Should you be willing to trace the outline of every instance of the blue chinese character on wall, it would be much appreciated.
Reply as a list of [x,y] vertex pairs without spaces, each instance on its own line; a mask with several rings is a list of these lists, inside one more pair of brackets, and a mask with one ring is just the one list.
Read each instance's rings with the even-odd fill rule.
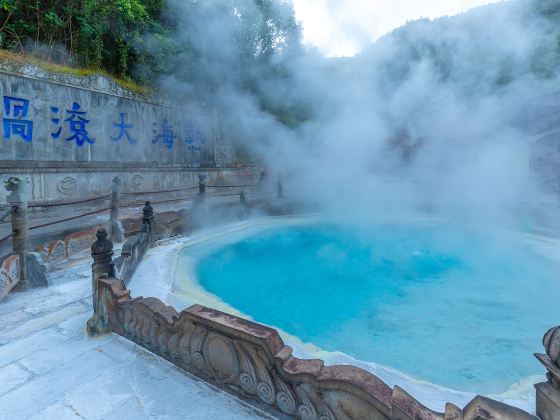
[[5,139],[9,140],[12,135],[18,135],[26,142],[31,142],[33,133],[33,121],[25,119],[27,116],[29,105],[29,100],[8,96],[4,96],[3,99],[4,103],[5,117],[3,118],[4,132]]
[[134,128],[132,124],[125,124],[125,114],[120,112],[120,121],[117,123],[113,123],[114,127],[119,129],[119,133],[118,133],[117,137],[111,137],[112,141],[119,142],[124,136],[130,144],[135,144],[138,142],[129,135],[128,129]]
[[[90,136],[87,130],[87,126],[90,121],[86,117],[86,111],[83,111],[78,103],[73,102],[72,109],[66,111],[68,117],[63,121],[68,123],[71,136],[65,139],[67,142],[75,141],[77,146],[82,147],[85,143],[94,144],[96,140]],[[59,107],[51,106],[50,108],[52,113],[51,122],[56,125],[57,131],[51,132],[51,136],[54,140],[60,138],[62,131],[62,127],[60,126],[61,120],[59,113],[60,111]]]
[[[54,124],[59,125],[60,123],[60,118],[58,117],[59,109],[58,107],[50,107],[51,111],[53,114],[51,121]],[[62,127],[59,126],[56,132],[51,132],[51,135],[53,139],[58,139],[60,136],[62,131]]]
[[172,149],[174,141],[174,134],[173,127],[172,125],[168,123],[167,119],[163,119],[162,130],[162,143],[167,146],[168,149]]
[[161,138],[162,144],[166,146],[168,149],[172,149],[174,141],[174,131],[173,126],[169,123],[167,119],[163,119],[163,122],[161,128],[161,135],[159,134],[157,128],[157,123],[153,122],[152,133],[152,144],[156,144]]
[[189,121],[185,126],[186,131],[185,132],[185,142],[188,151],[201,151],[202,147],[205,142],[204,137],[201,131],[193,126],[193,124]]
[[66,119],[64,121],[69,123],[70,131],[72,135],[65,140],[68,141],[75,141],[78,147],[82,147],[86,142],[90,144],[95,144],[95,139],[91,138],[87,130],[87,124],[91,121],[85,118],[86,112],[80,110],[80,106],[78,103],[74,102],[71,110],[65,110],[70,116]]

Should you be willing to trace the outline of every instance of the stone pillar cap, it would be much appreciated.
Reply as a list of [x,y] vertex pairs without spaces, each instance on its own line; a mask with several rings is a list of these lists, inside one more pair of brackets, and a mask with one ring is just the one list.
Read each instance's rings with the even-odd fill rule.
[[5,187],[7,191],[10,191],[10,193],[7,197],[8,202],[12,203],[15,202],[22,202],[28,200],[28,189],[27,187],[30,182],[27,177],[22,177],[12,176],[4,180]]
[[93,243],[91,247],[91,251],[92,255],[113,254],[113,244],[108,238],[108,231],[104,228],[99,228],[96,234],[97,240]]

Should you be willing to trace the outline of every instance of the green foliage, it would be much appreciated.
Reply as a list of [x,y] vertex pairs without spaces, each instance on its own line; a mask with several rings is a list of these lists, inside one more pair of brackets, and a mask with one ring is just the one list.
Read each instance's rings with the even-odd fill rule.
[[162,36],[164,32],[160,19],[162,6],[162,0],[0,0],[0,47],[22,52],[26,52],[58,63],[103,69],[122,77],[132,77],[134,73],[134,60],[143,54],[141,49],[144,36],[149,33]]
[[[169,0],[170,6],[166,0],[0,0],[0,48],[27,53],[61,64],[101,69],[120,77],[150,83],[157,77],[175,70],[177,65],[172,57],[199,59],[208,52],[200,50],[200,41],[211,35],[200,21],[223,20],[223,27],[228,28],[233,35],[239,58],[246,64],[252,61],[266,62],[274,53],[283,49],[291,42],[299,42],[299,28],[294,18],[292,8],[276,0]],[[215,81],[199,80],[203,89],[212,86]],[[194,62],[193,71],[201,63]]]

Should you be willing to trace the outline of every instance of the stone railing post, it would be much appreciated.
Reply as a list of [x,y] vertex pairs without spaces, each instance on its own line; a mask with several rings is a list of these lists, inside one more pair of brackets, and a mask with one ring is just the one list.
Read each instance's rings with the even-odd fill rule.
[[205,199],[206,185],[206,175],[204,174],[200,174],[198,175],[199,181],[199,187],[198,200],[200,201],[204,201]]
[[119,220],[120,204],[120,200],[122,189],[122,181],[120,177],[116,177],[112,180],[111,193],[110,224],[110,237],[113,242],[124,242],[124,236],[122,228]]
[[543,343],[546,354],[536,354],[537,359],[544,365],[547,370],[547,382],[539,383],[535,385],[536,391],[536,413],[539,418],[543,420],[551,420],[560,419],[560,326],[557,326],[546,333],[543,339]]
[[267,186],[268,182],[268,175],[267,173],[264,169],[260,174],[258,183],[257,184],[257,189],[258,193],[265,193],[266,191]]
[[151,205],[150,201],[146,201],[143,209],[142,230],[148,234],[150,242],[151,243],[153,239],[153,233],[154,225],[153,227],[154,219],[154,215],[153,208]]
[[279,175],[277,187],[277,194],[278,198],[282,198],[283,196],[283,186],[282,179],[281,175]]
[[28,207],[27,186],[28,182],[27,178],[11,177],[5,182],[7,191],[11,191],[7,198],[13,210],[11,215],[12,233],[12,241],[13,253],[22,254],[26,254],[29,250],[29,234],[28,211]]
[[97,239],[91,247],[91,254],[93,259],[92,270],[93,309],[93,315],[87,323],[87,330],[90,335],[100,335],[110,330],[107,319],[107,315],[103,313],[99,295],[98,280],[101,278],[115,277],[115,267],[112,259],[113,255],[113,243],[108,238],[108,233],[104,228],[100,228],[97,232]]
[[5,187],[10,193],[7,198],[12,210],[11,215],[13,255],[17,255],[19,260],[18,269],[18,280],[15,288],[21,290],[33,287],[38,287],[47,286],[48,282],[46,272],[46,267],[42,262],[41,257],[36,253],[30,251],[28,211],[29,207],[28,200],[27,186],[29,182],[27,178],[11,177],[5,181]]
[[12,251],[17,257],[19,261],[18,268],[18,280],[14,288],[22,290],[36,286],[47,286],[46,271],[35,254],[30,254],[29,235],[28,206],[28,201],[27,186],[29,182],[27,178],[15,177],[10,177],[5,182],[5,187],[10,193],[7,198],[7,200],[12,209],[11,216],[12,238]]

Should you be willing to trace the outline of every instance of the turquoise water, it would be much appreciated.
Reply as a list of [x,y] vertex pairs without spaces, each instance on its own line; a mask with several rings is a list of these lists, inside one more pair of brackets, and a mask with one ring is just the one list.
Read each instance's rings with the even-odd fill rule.
[[209,251],[199,259],[195,271],[201,286],[227,303],[259,322],[274,326],[328,351],[341,351],[357,359],[391,367],[414,377],[454,389],[487,394],[503,392],[512,384],[532,375],[543,375],[543,369],[531,354],[541,351],[541,338],[548,328],[559,323],[560,270],[558,264],[538,254],[529,243],[503,236],[499,237],[459,228],[436,226],[393,225],[359,228],[322,225],[271,229]]

